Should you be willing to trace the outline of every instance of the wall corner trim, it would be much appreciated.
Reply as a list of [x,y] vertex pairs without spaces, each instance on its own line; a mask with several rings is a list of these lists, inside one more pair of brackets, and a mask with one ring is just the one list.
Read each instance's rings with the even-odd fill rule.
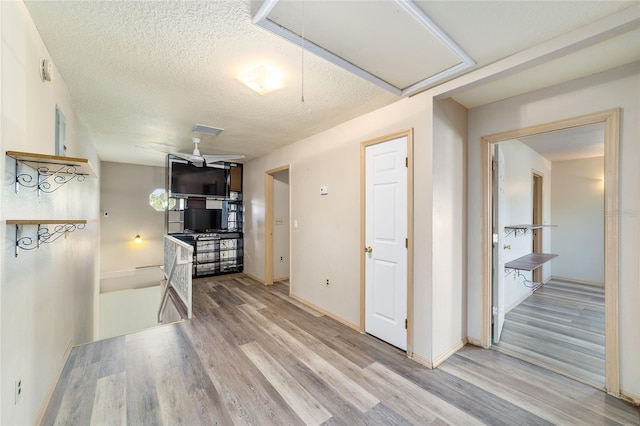
[[414,353],[410,358],[411,359],[416,362],[428,368],[428,369],[432,369],[434,368],[433,363],[429,360],[418,355]]
[[437,368],[441,364],[460,349],[465,346],[468,342],[466,337],[460,341],[447,350],[442,354],[433,360],[433,368]]

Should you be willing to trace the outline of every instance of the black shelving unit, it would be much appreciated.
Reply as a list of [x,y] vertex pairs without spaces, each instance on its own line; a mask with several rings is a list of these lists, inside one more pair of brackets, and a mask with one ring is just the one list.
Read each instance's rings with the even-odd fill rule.
[[199,199],[184,198],[178,199],[173,209],[167,211],[167,231],[173,236],[186,242],[194,247],[192,276],[195,278],[222,274],[243,272],[243,226],[244,220],[242,194],[242,164],[225,163],[229,168],[229,174],[228,191],[226,197],[222,200],[218,198],[215,202],[221,204],[221,229],[212,229],[205,232],[190,232],[184,229],[184,210],[194,201],[206,204],[205,200],[200,197],[194,197]]

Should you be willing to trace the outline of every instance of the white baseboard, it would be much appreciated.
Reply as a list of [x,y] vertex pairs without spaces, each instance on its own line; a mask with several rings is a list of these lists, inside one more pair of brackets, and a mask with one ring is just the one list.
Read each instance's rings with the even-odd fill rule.
[[356,325],[324,309],[317,306],[312,303],[293,294],[291,294],[290,297],[303,304],[331,318],[350,328],[354,329],[355,331],[362,332],[359,326]]
[[637,406],[640,406],[640,396],[627,392],[621,391],[621,399],[625,400],[628,402]]
[[411,357],[412,360],[430,369],[433,369],[433,363],[425,358],[421,357],[421,356],[414,353]]
[[589,281],[570,278],[557,276],[552,276],[551,279],[553,280],[564,281],[572,283],[582,284],[587,285],[600,287],[604,287],[604,283]]
[[452,355],[468,343],[468,339],[465,336],[461,341],[457,343],[440,355],[433,360],[429,360],[419,355],[414,353],[410,358],[414,361],[430,369],[434,369],[436,368]]
[[478,347],[483,347],[481,340],[469,337],[466,337],[467,343]]
[[441,364],[447,359],[469,342],[465,336],[461,341],[457,343],[440,355],[433,360],[433,368],[437,368]]
[[38,425],[42,424],[43,418],[45,414],[54,392],[57,385],[68,360],[71,352],[73,348],[73,342],[74,341],[70,340],[64,354],[60,365],[57,373],[51,385],[49,390],[42,403],[39,410],[34,424]]
[[266,285],[265,281],[264,280],[253,275],[245,272],[243,274],[252,279],[264,285]]
[[534,293],[532,292],[534,291],[528,291],[528,292],[524,294],[524,295],[514,302],[505,308],[505,314],[507,313],[516,307]]

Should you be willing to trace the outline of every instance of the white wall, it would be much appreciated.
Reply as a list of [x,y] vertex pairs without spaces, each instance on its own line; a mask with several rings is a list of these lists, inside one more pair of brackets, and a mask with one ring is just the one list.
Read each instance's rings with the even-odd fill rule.
[[640,396],[640,336],[637,325],[640,321],[640,277],[637,265],[640,254],[638,239],[640,211],[640,118],[640,63],[636,62],[619,68],[490,104],[469,111],[468,229],[469,256],[468,261],[468,333],[470,338],[479,340],[481,332],[481,293],[482,217],[480,136],[491,134],[618,107],[622,108],[620,140],[620,177],[619,212],[607,212],[619,215],[620,235],[620,274],[619,279],[620,287],[619,308],[620,312],[621,386],[624,392]]
[[604,283],[604,220],[603,216],[604,206],[604,156],[573,160],[552,162],[551,215],[554,224],[560,226],[553,230],[551,251],[559,255],[553,262],[553,276],[595,283]]
[[274,217],[273,234],[273,274],[275,280],[289,278],[290,262],[289,258],[290,254],[290,246],[289,242],[290,236],[289,203],[289,171],[287,170],[274,174],[273,203]]
[[[415,231],[414,238],[414,253],[416,260],[414,270],[414,351],[423,358],[431,359],[431,282],[431,231],[431,144],[426,142],[432,135],[432,98],[417,95],[355,119],[245,164],[244,172],[245,240],[245,272],[264,279],[264,171],[290,164],[291,220],[298,222],[298,228],[291,229],[291,290],[294,295],[330,312],[348,323],[358,326],[360,321],[360,259],[362,252],[360,237],[360,142],[414,127],[415,184],[419,189],[414,196]],[[318,189],[323,185],[329,186],[329,195],[320,196]],[[325,277],[331,278],[332,287],[325,287]]]
[[[467,109],[451,100],[434,101],[433,142],[433,228],[432,234],[433,278],[433,314],[431,322],[432,332],[433,358],[436,359],[461,342],[466,335],[466,191]],[[418,311],[424,309],[424,303],[415,307]],[[422,262],[422,258],[417,258],[413,260],[418,264]],[[422,191],[421,185],[416,185],[416,191]],[[415,221],[422,221],[421,217],[416,214]]]
[[[100,294],[100,339],[106,339],[112,337],[133,333],[148,328],[158,326],[157,319],[157,314],[162,295],[162,289],[160,285],[150,287],[110,292]],[[168,301],[168,306],[171,307],[171,301]]]
[[[89,341],[93,338],[94,320],[94,303],[97,297],[97,282],[99,266],[99,179],[87,179],[83,182],[71,182],[52,194],[44,194],[39,199],[32,190],[22,189],[18,195],[14,193],[14,162],[6,157],[0,163],[0,174],[2,178],[0,214],[0,238],[3,242],[0,270],[0,424],[32,424],[64,361],[63,356],[70,345]],[[54,66],[53,82],[41,82],[38,71],[40,58],[50,58],[23,2],[0,2],[0,30],[2,43],[0,49],[0,89],[1,103],[0,138],[1,152],[9,150],[54,154],[54,112],[57,104],[67,119],[67,155],[87,158],[99,174],[100,163],[86,130],[75,115],[67,88]],[[14,256],[15,228],[3,224],[6,219],[88,219],[86,228],[36,250],[20,252],[18,257]],[[14,405],[14,381],[21,377],[23,392],[18,404]]]
[[[153,209],[149,204],[149,196],[156,188],[165,188],[165,168],[106,162],[102,162],[102,169],[100,199],[100,210],[110,212],[107,217],[101,216],[101,270],[103,274],[118,271],[129,271],[139,267],[163,264],[164,212]],[[139,245],[133,241],[138,233],[144,240]],[[104,292],[117,289],[105,287],[100,290]],[[105,285],[109,282],[103,281]]]
[[[532,175],[534,170],[543,175],[543,199],[542,224],[550,224],[551,210],[551,163],[539,154],[518,140],[499,143],[503,152],[505,165],[504,175],[505,181],[505,198],[499,201],[504,202],[505,225],[533,224],[533,206]],[[505,292],[505,307],[507,311],[513,308],[527,296],[531,294],[531,288],[526,286],[523,278],[511,273],[505,280],[504,286]],[[528,254],[532,252],[532,234],[516,235],[512,233],[504,239],[504,244],[509,245],[511,249],[504,250],[504,263],[508,262]],[[551,229],[542,229],[543,252],[551,253],[551,242],[554,237],[555,228]],[[542,278],[544,283],[550,279],[553,265],[548,263],[542,266]],[[532,281],[532,273],[520,271],[528,280]]]

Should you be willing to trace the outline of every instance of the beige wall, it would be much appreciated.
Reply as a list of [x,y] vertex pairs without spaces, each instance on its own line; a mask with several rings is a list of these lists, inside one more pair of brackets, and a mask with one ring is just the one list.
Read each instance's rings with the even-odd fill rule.
[[468,336],[479,341],[481,330],[481,285],[482,221],[480,142],[481,136],[609,109],[622,107],[620,141],[620,175],[619,212],[608,212],[619,216],[620,236],[619,293],[621,366],[620,375],[622,390],[627,393],[640,396],[640,334],[637,326],[640,322],[640,278],[637,264],[640,257],[639,243],[640,193],[640,119],[640,63],[636,62],[619,68],[490,104],[469,111],[469,138],[468,201],[469,205],[468,228],[469,259],[468,270]]
[[[108,211],[108,216],[101,215],[101,272],[107,277],[108,273],[119,271],[129,271],[140,267],[163,264],[164,212],[154,210],[149,204],[149,196],[156,188],[165,188],[165,168],[107,162],[103,162],[100,193],[100,212]],[[133,240],[138,233],[144,241],[137,245]],[[102,292],[121,289],[119,288],[101,288]]]
[[[365,115],[245,164],[244,170],[245,239],[245,272],[260,278],[264,278],[264,171],[290,164],[291,222],[297,221],[299,227],[291,229],[291,290],[294,295],[311,303],[354,325],[359,327],[360,315],[360,259],[362,252],[360,237],[360,142],[414,127],[415,186],[420,188],[414,196],[415,223],[414,251],[417,261],[414,270],[414,351],[423,358],[431,359],[431,213],[431,145],[426,143],[431,131],[432,109],[431,99],[418,95]],[[318,189],[323,185],[329,186],[329,195],[320,196]],[[327,276],[332,282],[328,289],[324,283]]]
[[[433,358],[439,361],[441,356],[460,343],[466,335],[466,187],[467,109],[452,100],[434,102],[433,141],[433,235],[431,242],[433,261],[433,285],[432,302],[433,316],[430,322],[432,333]],[[424,303],[414,309],[420,310],[425,308]],[[416,222],[423,220],[420,216],[415,215]],[[423,191],[418,184],[414,191]],[[416,258],[415,263],[421,263],[422,259]]]
[[604,283],[604,223],[603,219],[604,203],[604,156],[573,160],[552,162],[551,209],[552,222],[559,227],[553,230],[551,252],[560,255],[553,263],[553,276],[597,283]]
[[[13,180],[14,162],[6,157],[0,162],[0,176],[3,176],[0,203],[0,234],[3,244],[0,269],[0,424],[32,424],[64,361],[64,355],[70,345],[91,341],[94,328],[94,303],[97,299],[97,288],[99,265],[99,179],[87,179],[83,182],[72,181],[52,194],[43,194],[39,199],[33,190],[23,189],[15,195]],[[1,151],[12,150],[48,154],[54,154],[54,112],[57,104],[67,119],[67,155],[88,158],[96,171],[100,173],[100,163],[86,131],[76,116],[66,87],[55,67],[52,82],[41,82],[38,71],[40,58],[50,58],[26,9],[22,2],[0,2],[0,30],[2,43],[0,47],[1,104],[0,139]],[[18,257],[14,256],[15,228],[4,224],[6,219],[87,219],[87,227],[36,250],[20,252]],[[18,404],[14,406],[14,381],[22,378],[23,393]],[[35,228],[24,228],[33,232]]]

